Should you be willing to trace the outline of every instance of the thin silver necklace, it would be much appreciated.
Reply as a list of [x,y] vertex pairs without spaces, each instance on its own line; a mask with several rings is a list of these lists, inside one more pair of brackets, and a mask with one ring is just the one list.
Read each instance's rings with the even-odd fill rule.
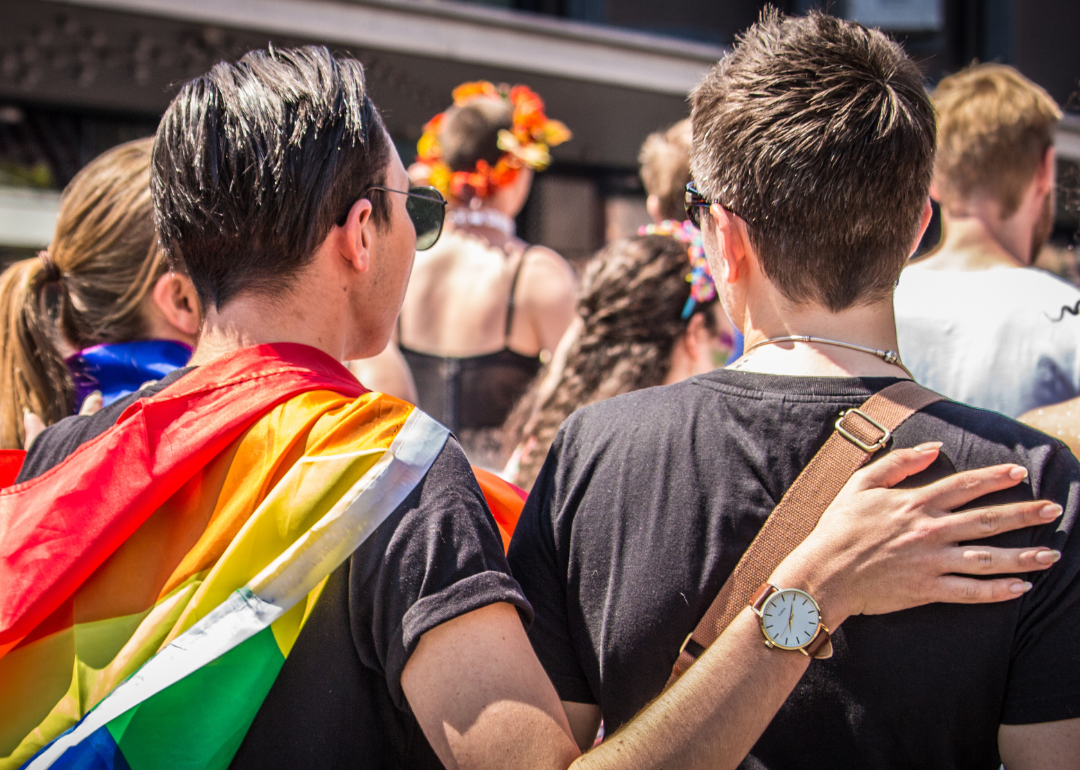
[[507,237],[513,237],[517,231],[514,220],[503,212],[489,208],[474,209],[456,208],[449,212],[450,221],[457,227],[487,227],[500,232]]
[[767,339],[754,344],[744,350],[743,357],[757,348],[765,345],[789,342],[815,343],[836,346],[870,354],[882,359],[886,363],[902,369],[913,381],[915,379],[913,375],[901,361],[898,352],[891,350],[883,350],[866,347],[846,342],[805,335],[794,335]]

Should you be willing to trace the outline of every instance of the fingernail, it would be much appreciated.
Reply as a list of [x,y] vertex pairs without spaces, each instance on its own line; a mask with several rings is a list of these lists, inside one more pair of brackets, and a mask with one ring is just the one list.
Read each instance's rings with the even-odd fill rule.
[[1018,582],[1010,585],[1009,589],[1011,593],[1019,594],[1024,593],[1031,589],[1032,585],[1030,582]]
[[1049,550],[1047,551],[1042,551],[1037,553],[1035,557],[1036,561],[1042,564],[1052,564],[1057,562],[1061,557],[1060,552],[1053,550]]
[[1009,470],[1009,477],[1015,480],[1022,480],[1028,476],[1028,470],[1024,467],[1020,466],[1016,466]]
[[913,449],[920,452],[927,452],[936,450],[943,446],[943,442],[926,442],[916,446]]
[[1041,518],[1049,520],[1053,520],[1059,517],[1062,512],[1062,507],[1057,504],[1047,504],[1040,509],[1039,513]]
[[98,390],[94,390],[88,394],[87,398],[91,398],[95,397],[99,399],[103,397],[102,391]]

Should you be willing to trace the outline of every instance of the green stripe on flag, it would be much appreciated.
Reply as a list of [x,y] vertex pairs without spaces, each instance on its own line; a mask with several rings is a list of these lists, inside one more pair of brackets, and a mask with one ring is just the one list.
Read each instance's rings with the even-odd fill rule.
[[200,768],[227,768],[285,661],[269,626],[236,647],[108,723],[108,728],[132,770]]

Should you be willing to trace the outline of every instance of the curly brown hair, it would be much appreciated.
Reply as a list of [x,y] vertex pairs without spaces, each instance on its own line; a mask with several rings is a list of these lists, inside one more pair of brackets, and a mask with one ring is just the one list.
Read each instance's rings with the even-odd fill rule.
[[[673,349],[690,324],[680,316],[690,294],[689,265],[686,245],[669,236],[647,235],[611,242],[590,261],[584,273],[578,303],[581,328],[566,354],[565,362],[553,387],[543,371],[509,416],[503,433],[511,447],[523,447],[511,481],[526,490],[532,487],[561,423],[576,409],[617,395],[662,384],[670,370]],[[702,313],[708,330],[719,333],[712,301],[697,304],[694,314]]]

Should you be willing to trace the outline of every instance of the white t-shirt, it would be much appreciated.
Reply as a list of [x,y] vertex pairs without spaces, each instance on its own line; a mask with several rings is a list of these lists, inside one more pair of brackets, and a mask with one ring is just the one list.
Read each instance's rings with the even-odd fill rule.
[[1029,410],[1067,400],[1080,394],[1080,316],[1062,309],[1067,307],[1080,313],[1080,289],[1038,268],[1004,268],[975,271],[938,271],[913,266],[903,271],[894,296],[900,356],[918,382],[957,401],[1016,417]]

